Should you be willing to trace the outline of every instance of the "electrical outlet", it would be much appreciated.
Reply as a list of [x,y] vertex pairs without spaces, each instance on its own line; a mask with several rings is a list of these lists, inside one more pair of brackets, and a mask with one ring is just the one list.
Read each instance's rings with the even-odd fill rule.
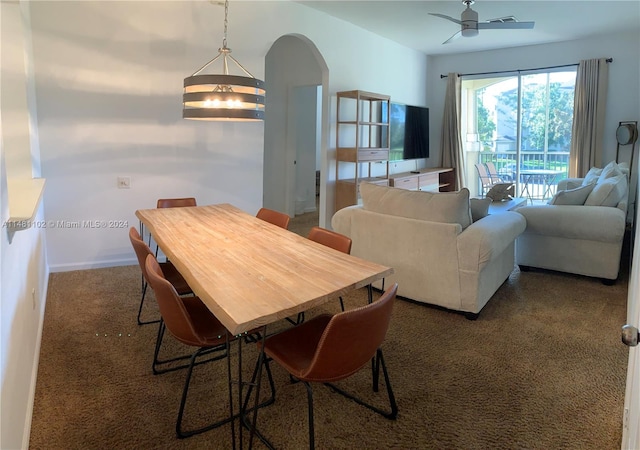
[[122,176],[124,177],[118,177],[117,180],[117,187],[120,189],[129,189],[131,186],[131,181],[130,177],[126,177]]

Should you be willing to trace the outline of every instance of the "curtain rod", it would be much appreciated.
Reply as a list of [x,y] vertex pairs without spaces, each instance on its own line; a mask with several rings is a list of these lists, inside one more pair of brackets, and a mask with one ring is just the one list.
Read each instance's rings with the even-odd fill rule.
[[[527,71],[552,69],[577,66],[580,64],[577,63],[573,64],[561,65],[545,67],[528,69],[520,69],[505,71],[498,71],[490,72],[474,73],[460,74],[459,77],[466,76],[485,75],[498,74]],[[613,62],[613,58],[607,58],[605,62],[609,63]],[[441,74],[440,76],[441,78],[446,78],[449,76]]]

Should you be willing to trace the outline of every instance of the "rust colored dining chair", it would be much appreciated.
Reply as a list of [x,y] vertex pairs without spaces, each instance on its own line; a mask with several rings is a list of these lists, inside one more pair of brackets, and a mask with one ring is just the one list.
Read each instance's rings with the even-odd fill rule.
[[[150,284],[154,291],[163,321],[169,333],[182,343],[196,348],[195,352],[191,355],[182,394],[176,422],[176,433],[179,438],[184,438],[216,428],[231,421],[232,417],[227,415],[205,426],[184,431],[183,416],[187,401],[189,388],[194,366],[207,362],[211,362],[228,357],[228,343],[236,339],[233,335],[227,336],[227,330],[198,297],[180,297],[174,287],[164,276],[161,267],[153,255],[148,255],[145,262],[146,270]],[[270,399],[257,407],[261,407],[274,401],[275,389],[270,372],[268,372],[272,395]],[[196,362],[198,358],[207,355],[206,359],[200,362]],[[228,372],[229,388],[231,388],[230,373]],[[229,389],[229,401],[231,400],[231,389]],[[211,404],[223,403],[212,401]]]
[[[334,249],[343,253],[350,254],[352,244],[352,240],[348,237],[344,235],[331,230],[317,226],[313,226],[308,235],[308,239]],[[300,312],[295,325],[304,322],[304,312]],[[344,311],[344,304],[342,296],[339,297],[341,311]],[[288,319],[292,323],[294,322]]]
[[[182,361],[191,357],[191,355],[186,355],[178,356],[167,359],[160,359],[160,352],[165,331],[165,325],[162,318],[144,322],[140,320],[142,310],[148,285],[148,277],[146,267],[146,258],[150,255],[155,257],[148,245],[144,242],[135,228],[131,227],[129,233],[129,237],[136,254],[141,270],[143,279],[142,296],[138,313],[138,324],[144,324],[159,323],[152,365],[152,370],[154,374],[160,374],[188,367],[188,365],[178,365],[172,364],[178,361]],[[172,284],[179,296],[193,294],[191,289],[176,268],[169,262],[164,262],[159,264],[167,281]]]
[[197,206],[196,199],[192,197],[185,198],[166,198],[157,200],[157,208],[165,208],[180,207],[184,207]]
[[[164,208],[187,207],[193,207],[197,206],[196,198],[192,197],[188,197],[184,198],[162,198],[157,200],[157,208]],[[155,256],[157,257],[158,251],[158,245],[156,244],[155,252]],[[151,235],[149,235],[149,245],[151,245]]]
[[271,209],[265,208],[261,208],[255,216],[260,219],[285,229],[288,229],[290,218],[288,215]]
[[[389,419],[396,419],[398,409],[380,346],[384,341],[390,321],[393,305],[397,291],[397,283],[387,289],[378,300],[362,307],[333,315],[320,315],[301,324],[266,338],[264,342],[265,364],[274,361],[284,368],[292,377],[304,383],[307,391],[308,407],[309,441],[310,448],[315,448],[313,409],[313,392],[310,382],[317,382],[327,384],[331,389]],[[330,383],[346,379],[361,369],[372,360],[373,390],[378,392],[379,370],[382,367],[390,407],[390,411],[383,410],[360,399]],[[258,342],[259,348],[263,342]]]
[[[160,322],[160,319],[146,321],[142,321],[141,317],[148,284],[148,277],[146,276],[145,263],[147,255],[152,254],[151,250],[134,227],[131,227],[129,231],[129,238],[134,249],[142,274],[142,294],[137,319],[139,325],[155,323]],[[179,295],[186,295],[192,293],[191,289],[178,271],[170,262],[160,263],[166,277],[175,288]]]

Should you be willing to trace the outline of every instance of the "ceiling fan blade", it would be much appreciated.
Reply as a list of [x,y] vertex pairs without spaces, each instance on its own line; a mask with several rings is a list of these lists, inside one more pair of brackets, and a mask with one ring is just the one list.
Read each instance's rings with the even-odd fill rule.
[[448,39],[442,43],[443,45],[448,43],[457,39],[461,36],[461,31],[458,31],[454,34]]
[[431,15],[445,19],[460,25],[461,23],[461,21],[452,17],[441,14],[435,13],[429,13],[427,14]]
[[533,29],[536,22],[479,22],[477,25],[479,29]]

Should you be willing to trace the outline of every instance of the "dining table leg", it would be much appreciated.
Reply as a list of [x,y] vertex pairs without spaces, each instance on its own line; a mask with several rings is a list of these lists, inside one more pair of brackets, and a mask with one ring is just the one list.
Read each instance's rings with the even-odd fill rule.
[[[267,333],[266,325],[261,328],[260,338],[262,343],[255,369],[250,381],[243,381],[242,372],[242,349],[244,342],[250,339],[248,334],[236,336],[238,347],[237,380],[233,381],[231,360],[227,357],[228,384],[231,426],[232,449],[243,449],[245,440],[243,428],[249,429],[248,448],[252,448],[254,437],[258,437],[269,449],[274,448],[266,438],[257,430],[257,417],[258,409],[273,403],[275,396],[273,381],[272,377],[267,368],[272,397],[260,404],[260,390],[262,378],[262,371],[265,364],[264,343]],[[238,407],[238,414],[234,413],[233,385],[238,385],[237,397]],[[255,387],[255,400],[252,408],[248,408],[253,389]],[[228,335],[227,337],[227,350],[231,349]],[[239,419],[237,433],[235,418]],[[247,415],[251,411],[251,421],[249,421]],[[245,395],[244,388],[245,384],[248,388]],[[252,338],[252,343],[257,342]]]

